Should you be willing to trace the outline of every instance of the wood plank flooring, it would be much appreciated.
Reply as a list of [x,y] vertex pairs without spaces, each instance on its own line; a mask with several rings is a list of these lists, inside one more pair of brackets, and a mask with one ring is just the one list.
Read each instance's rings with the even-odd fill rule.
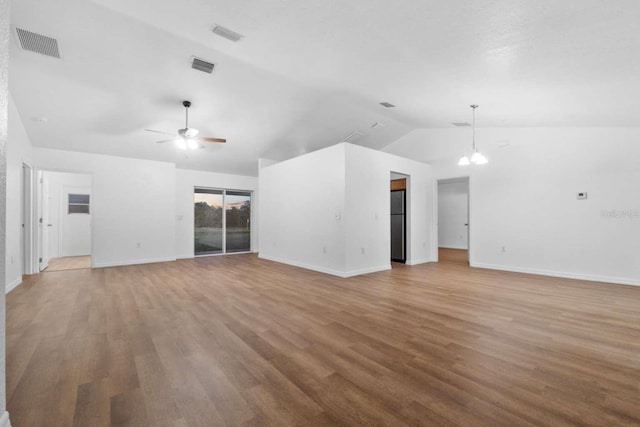
[[87,268],[91,268],[91,256],[76,256],[72,257],[51,258],[48,262],[48,266],[45,272],[60,271],[66,270]]
[[148,265],[55,272],[32,276],[7,296],[7,406],[13,426],[420,426],[640,426],[640,288],[475,269],[454,262],[414,266],[394,265],[393,270],[345,280],[259,259],[254,255],[233,255]]
[[449,263],[453,262],[468,265],[468,250],[464,249],[438,248],[438,258],[440,262],[445,262]]

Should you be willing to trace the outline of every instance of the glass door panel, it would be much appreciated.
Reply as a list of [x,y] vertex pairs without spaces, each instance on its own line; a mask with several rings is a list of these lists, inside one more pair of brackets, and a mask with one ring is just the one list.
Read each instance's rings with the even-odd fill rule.
[[223,234],[223,190],[200,189],[196,189],[194,196],[194,204],[195,232],[194,241],[195,245],[194,249],[195,255],[222,254],[224,249]]
[[226,191],[225,204],[225,220],[226,226],[225,230],[226,250],[227,253],[234,252],[249,252],[251,249],[250,226],[251,202],[251,193],[247,192],[230,191]]

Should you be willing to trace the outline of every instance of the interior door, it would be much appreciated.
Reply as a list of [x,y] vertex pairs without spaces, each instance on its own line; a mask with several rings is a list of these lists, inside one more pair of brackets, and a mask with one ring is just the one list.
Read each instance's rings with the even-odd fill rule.
[[38,243],[39,270],[42,271],[48,267],[49,256],[48,249],[49,231],[50,227],[49,220],[49,183],[43,171],[38,171],[38,232],[39,236]]
[[91,255],[91,211],[90,206],[91,188],[82,186],[64,186],[61,192],[60,206],[61,208],[59,224],[59,253],[61,257],[78,256],[82,256]]

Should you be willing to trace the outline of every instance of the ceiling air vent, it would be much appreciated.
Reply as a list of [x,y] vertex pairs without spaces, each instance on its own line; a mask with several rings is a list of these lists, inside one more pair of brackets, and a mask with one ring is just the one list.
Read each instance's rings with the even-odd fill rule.
[[244,36],[229,29],[218,25],[217,25],[213,28],[212,32],[217,35],[227,39],[231,41],[236,42],[240,41]]
[[388,102],[381,102],[379,103],[382,107],[383,106],[387,108],[392,108],[396,106]]
[[27,50],[44,55],[60,59],[60,56],[57,39],[15,27],[21,47],[25,50]]
[[352,143],[363,136],[364,136],[364,134],[360,132],[356,131],[354,131],[341,141],[342,142]]
[[215,66],[214,64],[195,57],[193,57],[192,60],[192,68],[197,70],[211,74],[212,73]]
[[457,127],[469,127],[472,125],[467,122],[453,122],[452,124]]

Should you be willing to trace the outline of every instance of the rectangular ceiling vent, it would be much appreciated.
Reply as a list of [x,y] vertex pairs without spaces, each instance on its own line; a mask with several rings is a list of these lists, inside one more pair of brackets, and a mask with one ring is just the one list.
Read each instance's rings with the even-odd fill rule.
[[211,74],[214,70],[215,64],[211,63],[195,57],[192,57],[192,68],[197,70]]
[[468,127],[472,125],[467,122],[453,122],[452,124],[457,127]]
[[387,108],[392,108],[396,106],[388,102],[380,102],[379,104]]
[[37,53],[55,58],[60,59],[58,43],[56,39],[16,27],[17,35],[22,49],[31,51]]
[[342,142],[352,143],[357,140],[363,136],[365,134],[357,131],[354,131],[341,141]]
[[212,31],[215,34],[222,37],[234,42],[237,42],[241,40],[244,36],[229,29],[221,26],[220,25],[216,25]]

